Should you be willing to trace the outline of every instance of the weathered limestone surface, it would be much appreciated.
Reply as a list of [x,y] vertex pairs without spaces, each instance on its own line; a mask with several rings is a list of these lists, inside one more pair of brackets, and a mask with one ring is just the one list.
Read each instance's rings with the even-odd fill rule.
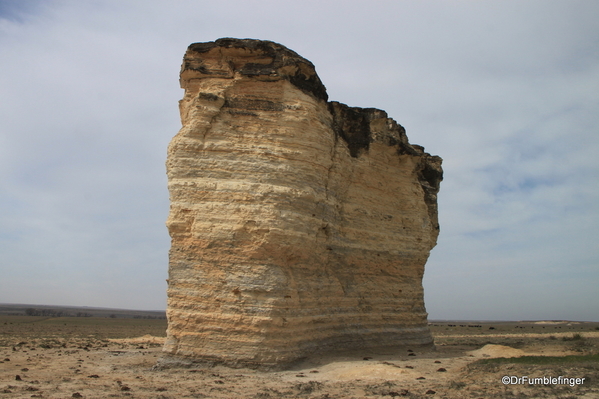
[[382,110],[354,108],[335,102],[328,102],[326,91],[310,62],[283,46],[272,42],[244,39],[220,39],[215,42],[190,44],[184,58],[179,82],[186,92],[179,105],[183,127],[169,145],[167,167],[171,207],[167,223],[171,241],[168,293],[168,335],[164,350],[171,358],[213,361],[235,366],[277,367],[314,353],[432,344],[423,298],[422,280],[425,263],[439,233],[436,197],[442,177],[441,158],[424,153],[422,146],[410,145],[404,130]]

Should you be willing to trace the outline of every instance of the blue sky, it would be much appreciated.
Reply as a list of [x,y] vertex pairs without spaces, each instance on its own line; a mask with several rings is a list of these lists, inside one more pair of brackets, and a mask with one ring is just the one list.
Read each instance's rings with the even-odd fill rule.
[[177,80],[182,57],[188,44],[226,37],[256,38],[280,42],[313,62],[332,99],[352,106],[381,108],[405,128],[411,142],[444,159],[445,176],[439,197],[441,236],[427,264],[424,280],[426,304],[430,319],[544,319],[599,320],[599,159],[599,51],[598,2],[574,0],[526,1],[405,0],[401,1],[136,1],[34,1],[0,0],[0,274],[0,302],[95,306],[146,309],[165,309],[169,239],[165,225],[168,209],[165,168],[166,146],[180,127],[177,102],[183,95]]

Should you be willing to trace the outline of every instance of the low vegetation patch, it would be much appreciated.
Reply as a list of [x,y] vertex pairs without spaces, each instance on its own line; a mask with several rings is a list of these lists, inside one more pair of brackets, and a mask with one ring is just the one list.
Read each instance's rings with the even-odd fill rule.
[[532,364],[536,365],[555,364],[576,364],[590,362],[599,363],[599,354],[592,354],[590,355],[580,355],[558,356],[526,356],[510,358],[505,358],[501,357],[497,358],[493,358],[481,359],[473,363],[476,364]]
[[564,342],[565,341],[577,341],[584,340],[584,338],[581,334],[577,333],[575,334],[574,334],[570,337],[566,336],[562,338]]

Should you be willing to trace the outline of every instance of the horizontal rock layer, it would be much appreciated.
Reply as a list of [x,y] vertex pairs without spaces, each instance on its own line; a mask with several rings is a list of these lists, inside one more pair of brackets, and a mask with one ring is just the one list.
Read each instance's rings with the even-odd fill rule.
[[172,240],[170,255],[168,294],[168,337],[163,350],[172,356],[246,366],[278,367],[314,353],[433,343],[426,321],[422,284],[423,268],[439,232],[436,195],[442,178],[441,159],[408,142],[404,129],[380,110],[349,107],[336,102],[327,103],[327,93],[310,62],[277,43],[256,40],[220,39],[215,42],[191,44],[184,57],[180,82],[186,93],[179,106],[183,126],[168,147],[167,169],[171,206],[167,224]]

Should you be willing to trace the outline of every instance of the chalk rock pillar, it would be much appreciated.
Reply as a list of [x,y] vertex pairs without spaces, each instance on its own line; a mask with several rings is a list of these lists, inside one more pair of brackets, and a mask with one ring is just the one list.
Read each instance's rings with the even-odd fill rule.
[[328,101],[327,94],[311,63],[286,47],[272,42],[244,39],[220,39],[214,42],[190,44],[184,58],[179,82],[186,92],[180,103],[182,127],[168,147],[167,169],[171,208],[167,223],[171,241],[168,288],[168,334],[164,350],[170,358],[223,363],[232,366],[279,367],[312,354],[432,344],[423,298],[422,280],[425,262],[438,237],[437,194],[442,177],[441,158],[425,153],[422,147],[410,144],[403,128],[381,110],[356,108]]

